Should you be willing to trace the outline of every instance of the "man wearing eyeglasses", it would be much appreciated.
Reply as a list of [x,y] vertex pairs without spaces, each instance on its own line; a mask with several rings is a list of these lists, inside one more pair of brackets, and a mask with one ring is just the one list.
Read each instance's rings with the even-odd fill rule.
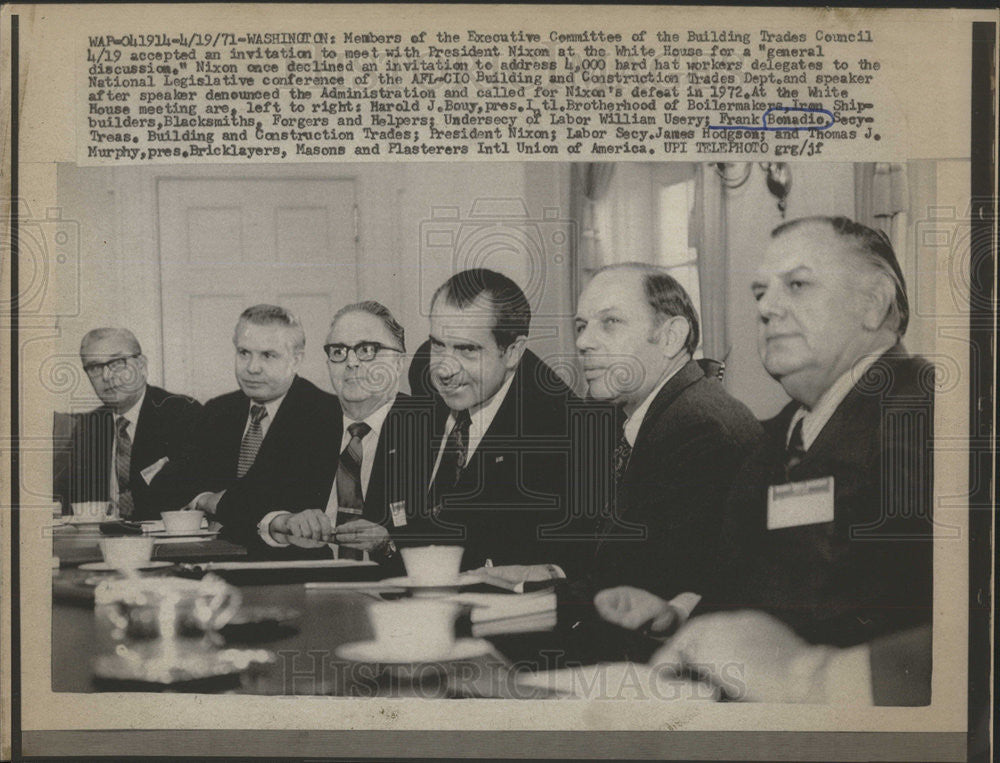
[[429,434],[429,416],[420,416],[425,407],[412,404],[408,396],[399,393],[399,381],[405,367],[405,331],[387,308],[375,301],[365,301],[344,307],[334,315],[325,346],[330,379],[344,413],[335,481],[324,507],[297,512],[272,512],[262,520],[259,531],[266,544],[312,547],[330,543],[339,557],[358,558],[363,551],[382,563],[395,556],[395,547],[390,538],[390,530],[405,527],[408,508],[421,493],[427,477],[416,474],[426,459],[418,455],[414,446],[425,438],[416,436],[422,424]]
[[305,335],[299,320],[284,307],[262,304],[245,309],[234,330],[235,373],[240,389],[208,401],[198,439],[198,447],[188,482],[190,507],[203,510],[222,523],[229,536],[255,550],[262,551],[256,528],[262,517],[274,510],[299,510],[324,505],[329,493],[338,452],[329,442],[332,431],[339,439],[341,420],[336,398],[297,375],[305,350]]
[[62,503],[64,513],[71,513],[71,503],[79,501],[108,501],[118,517],[136,520],[155,518],[169,502],[169,476],[181,468],[189,456],[193,432],[201,411],[200,403],[187,396],[171,393],[147,383],[147,362],[138,341],[130,330],[119,328],[96,328],[87,333],[81,342],[80,355],[83,368],[102,406],[81,416],[57,417],[56,450],[54,461],[54,493]]

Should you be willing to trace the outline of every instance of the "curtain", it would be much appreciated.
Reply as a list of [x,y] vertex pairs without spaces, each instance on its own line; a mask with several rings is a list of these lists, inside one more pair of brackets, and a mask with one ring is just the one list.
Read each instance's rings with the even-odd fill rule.
[[909,196],[906,166],[902,164],[884,163],[863,163],[855,165],[855,188],[856,192],[855,219],[869,227],[883,231],[889,238],[901,264],[907,250],[906,234],[908,223]]
[[570,190],[571,198],[572,218],[578,226],[575,242],[575,255],[578,269],[584,272],[593,270],[600,266],[600,254],[596,251],[598,234],[595,221],[595,203],[604,198],[611,183],[616,164],[610,162],[574,163],[571,168]]
[[702,350],[704,357],[724,362],[728,355],[726,297],[728,292],[727,241],[724,188],[718,175],[712,171],[709,164],[700,163],[696,172],[696,201],[689,230],[693,247],[698,251],[697,263],[701,294],[700,315],[702,326]]

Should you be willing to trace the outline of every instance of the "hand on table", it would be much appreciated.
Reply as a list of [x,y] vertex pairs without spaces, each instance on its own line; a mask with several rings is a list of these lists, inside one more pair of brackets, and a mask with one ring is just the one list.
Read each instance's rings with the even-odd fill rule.
[[463,573],[463,576],[467,576],[479,578],[498,578],[513,584],[525,582],[542,582],[557,579],[564,577],[554,565],[537,564],[533,565],[506,565],[483,567]]
[[195,510],[203,510],[209,517],[214,517],[218,504],[224,495],[226,490],[216,492],[204,492],[195,497],[185,508]]
[[595,608],[601,617],[607,621],[630,630],[637,630],[641,628],[647,628],[651,631],[667,632],[673,626],[678,614],[676,609],[667,601],[645,590],[629,586],[621,586],[598,592],[594,599]]
[[779,620],[763,612],[745,610],[734,612],[713,613],[695,617],[682,626],[672,639],[654,655],[652,662],[673,664],[680,669],[694,669],[723,690],[731,699],[771,702],[811,702],[824,701],[823,680],[824,669],[833,652],[830,647],[810,645]]
[[317,509],[310,509],[295,513],[279,514],[271,520],[269,531],[276,540],[305,548],[317,548],[325,545],[333,540],[334,530],[332,522],[323,510]]
[[335,536],[335,541],[338,545],[371,553],[380,550],[389,544],[390,540],[388,530],[380,525],[364,519],[354,519],[334,528]]

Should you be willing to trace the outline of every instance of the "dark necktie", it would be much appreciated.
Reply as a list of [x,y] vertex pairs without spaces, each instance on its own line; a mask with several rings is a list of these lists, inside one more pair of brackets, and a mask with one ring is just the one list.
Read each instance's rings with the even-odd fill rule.
[[619,490],[633,449],[625,434],[624,424],[619,429],[617,442],[614,454],[614,461],[613,465],[614,469],[615,488]]
[[471,420],[470,414],[466,409],[454,414],[455,422],[448,436],[435,479],[432,491],[432,497],[434,505],[438,505],[442,496],[453,490],[457,485],[467,462],[468,436]]
[[[338,510],[337,525],[363,515],[364,504],[361,477],[361,467],[363,456],[362,440],[372,429],[366,422],[354,422],[347,427],[351,438],[341,454],[338,464],[336,483]],[[363,558],[363,552],[357,549],[339,547],[339,558],[359,560]]]
[[237,477],[242,478],[252,466],[263,440],[262,420],[267,416],[267,409],[263,406],[252,403],[250,413],[251,421],[241,443],[237,471]]
[[130,489],[130,465],[132,445],[132,440],[128,432],[129,420],[123,417],[119,417],[117,424],[115,469],[118,485],[118,513],[121,518],[126,518],[132,515],[134,508],[133,498]]
[[785,458],[785,465],[786,479],[790,479],[789,474],[801,463],[806,454],[802,433],[804,419],[800,418],[793,429],[786,449]]
[[354,422],[347,427],[351,438],[341,454],[338,466],[336,479],[338,508],[338,513],[352,514],[360,516],[363,511],[364,503],[361,479],[361,467],[363,456],[362,440],[371,431],[371,427],[365,422]]

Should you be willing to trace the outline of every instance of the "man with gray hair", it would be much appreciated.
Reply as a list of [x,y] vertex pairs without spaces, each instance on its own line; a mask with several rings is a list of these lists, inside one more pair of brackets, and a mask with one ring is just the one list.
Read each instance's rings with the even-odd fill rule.
[[54,494],[63,505],[63,513],[69,513],[73,502],[108,501],[114,514],[124,519],[137,520],[156,518],[160,510],[169,508],[170,492],[168,487],[171,475],[184,466],[190,453],[193,432],[201,411],[200,403],[187,396],[171,393],[147,383],[147,362],[137,339],[129,329],[108,327],[92,329],[83,338],[80,349],[81,364],[102,405],[89,413],[56,417],[54,468]]
[[247,308],[240,316],[234,332],[235,374],[240,389],[208,401],[198,439],[198,449],[187,484],[192,508],[201,509],[223,524],[229,535],[240,542],[257,545],[257,523],[271,510],[299,510],[323,505],[330,491],[338,455],[332,440],[339,439],[341,420],[336,398],[297,375],[305,350],[305,334],[297,318],[284,307],[262,304]]

